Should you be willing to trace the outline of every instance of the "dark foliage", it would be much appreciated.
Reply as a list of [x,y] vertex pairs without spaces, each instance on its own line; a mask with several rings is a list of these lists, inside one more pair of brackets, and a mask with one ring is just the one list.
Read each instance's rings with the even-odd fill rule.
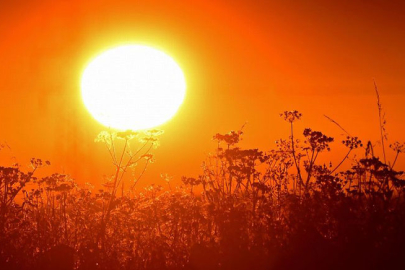
[[[31,172],[25,172],[19,167],[0,167],[0,269],[78,269],[82,270],[103,269],[186,269],[190,270],[209,269],[405,269],[405,183],[401,171],[393,170],[396,161],[404,146],[398,143],[390,145],[396,155],[393,164],[387,164],[374,155],[371,143],[364,148],[362,142],[356,137],[347,136],[342,142],[348,149],[347,155],[335,166],[329,162],[319,162],[321,153],[329,150],[333,139],[318,131],[304,129],[302,142],[294,137],[293,124],[302,117],[299,112],[294,111],[281,114],[290,125],[291,135],[289,139],[276,141],[276,150],[240,149],[238,145],[242,135],[241,131],[215,135],[213,139],[217,142],[217,149],[203,164],[202,174],[197,177],[183,177],[181,186],[172,187],[168,177],[169,189],[152,185],[138,192],[133,188],[122,189],[121,195],[117,190],[122,177],[120,173],[132,166],[135,154],[131,154],[126,165],[116,159],[117,173],[103,190],[96,191],[89,185],[79,186],[66,175],[56,174],[38,179],[34,177],[35,170],[50,163],[33,158]],[[111,150],[115,138],[125,139],[125,147],[135,133],[125,132],[114,135],[102,134]],[[143,138],[145,144],[155,142],[153,135]],[[358,151],[359,159],[350,159],[350,151]],[[349,170],[338,170],[345,161],[350,166]],[[137,159],[151,160],[147,151]]]

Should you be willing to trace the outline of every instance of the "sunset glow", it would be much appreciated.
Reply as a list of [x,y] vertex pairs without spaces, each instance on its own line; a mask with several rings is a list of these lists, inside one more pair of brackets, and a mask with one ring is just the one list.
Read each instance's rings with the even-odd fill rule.
[[0,1],[0,55],[1,111],[0,148],[0,270],[360,270],[365,269],[382,270],[405,269],[405,0],[336,1],[162,0],[150,1],[116,0],[23,1]]
[[172,58],[160,51],[146,46],[134,45],[127,45],[108,50],[97,57],[88,65],[83,74],[81,85],[83,102],[94,118],[105,126],[121,130],[134,130],[145,129],[157,126],[165,122],[174,116],[184,99],[186,86],[184,76],[181,69]]

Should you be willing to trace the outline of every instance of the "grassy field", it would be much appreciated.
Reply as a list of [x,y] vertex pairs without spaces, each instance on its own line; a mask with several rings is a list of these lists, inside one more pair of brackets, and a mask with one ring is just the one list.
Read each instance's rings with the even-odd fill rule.
[[[32,171],[23,171],[20,166],[0,167],[0,269],[311,269],[405,269],[405,181],[395,164],[405,150],[404,145],[397,142],[389,143],[384,135],[384,121],[380,115],[382,157],[376,156],[371,142],[362,142],[359,138],[348,135],[342,142],[347,149],[346,155],[336,165],[321,159],[323,153],[329,151],[334,138],[312,129],[294,130],[294,122],[300,121],[301,115],[298,111],[287,111],[281,114],[291,132],[289,138],[277,141],[275,150],[243,149],[238,147],[244,129],[226,134],[217,134],[213,137],[218,146],[203,163],[201,174],[197,177],[182,177],[182,185],[174,185],[168,176],[166,187],[153,185],[143,189],[136,189],[136,184],[153,158],[153,148],[157,146],[159,132],[155,130],[145,134],[130,132],[112,133],[102,132],[97,140],[105,143],[117,170],[102,190],[96,190],[90,185],[79,185],[67,175],[57,174],[41,178],[35,178],[36,171],[50,163],[39,159],[31,159]],[[137,168],[137,174],[124,184],[124,174],[130,175],[133,168]],[[395,160],[387,161],[385,151],[394,151]],[[330,119],[345,132],[344,128]],[[118,142],[123,148],[118,151]]]

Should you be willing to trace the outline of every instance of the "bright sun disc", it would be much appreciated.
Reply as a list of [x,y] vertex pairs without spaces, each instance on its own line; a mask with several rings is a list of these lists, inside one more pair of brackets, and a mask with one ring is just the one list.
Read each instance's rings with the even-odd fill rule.
[[182,70],[172,58],[160,51],[146,46],[136,45],[127,45],[111,49],[98,56],[88,65],[83,74],[81,84],[83,102],[89,111],[96,120],[105,126],[121,130],[138,130],[151,128],[162,124],[173,117],[182,103],[185,95],[186,85]]

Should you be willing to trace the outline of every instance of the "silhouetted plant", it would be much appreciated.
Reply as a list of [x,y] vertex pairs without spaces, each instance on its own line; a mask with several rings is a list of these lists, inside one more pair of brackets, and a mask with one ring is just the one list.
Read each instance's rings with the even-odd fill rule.
[[[108,203],[105,209],[103,208],[101,219],[101,225],[99,237],[101,239],[96,242],[101,241],[101,247],[104,251],[106,228],[110,220],[111,212],[116,204],[116,193],[121,183],[122,189],[121,197],[124,197],[124,176],[128,169],[135,168],[142,159],[146,161],[143,169],[139,175],[132,179],[133,183],[131,187],[132,190],[143,175],[148,165],[153,162],[153,156],[150,152],[152,148],[158,146],[158,136],[162,134],[164,131],[152,129],[154,130],[148,130],[141,133],[129,130],[124,132],[110,132],[102,131],[97,137],[95,141],[104,143],[106,146],[110,155],[115,168],[115,173],[111,180],[104,185],[112,192],[109,195]],[[118,153],[116,139],[125,141],[121,151]],[[131,141],[136,138],[141,145],[134,149],[131,148]]]
[[[272,150],[242,149],[239,144],[243,135],[242,129],[214,136],[216,148],[203,164],[201,174],[195,177],[182,177],[181,185],[174,185],[170,176],[161,176],[169,185],[168,190],[154,184],[139,190],[133,188],[153,158],[151,151],[157,144],[158,130],[143,134],[130,131],[117,133],[102,132],[96,140],[106,144],[116,172],[104,185],[103,189],[97,190],[90,184],[79,185],[66,174],[54,174],[40,178],[34,178],[34,170],[50,163],[35,159],[31,160],[32,170],[26,174],[20,167],[0,167],[0,203],[1,207],[0,256],[0,269],[43,269],[47,267],[85,270],[92,269],[296,269],[386,269],[405,267],[402,259],[405,254],[405,182],[402,171],[393,170],[397,160],[404,151],[404,146],[396,141],[389,146],[396,153],[392,163],[388,164],[375,155],[371,141],[364,147],[360,139],[349,134],[341,141],[347,150],[342,159],[335,165],[318,157],[325,151],[332,151],[334,139],[320,132],[307,128],[300,134],[293,130],[293,123],[301,118],[299,111],[284,112],[282,116],[289,124],[290,138],[279,139]],[[127,185],[123,185],[125,174],[132,176]],[[350,157],[356,151],[356,159]],[[132,171],[137,165],[140,171]]]

